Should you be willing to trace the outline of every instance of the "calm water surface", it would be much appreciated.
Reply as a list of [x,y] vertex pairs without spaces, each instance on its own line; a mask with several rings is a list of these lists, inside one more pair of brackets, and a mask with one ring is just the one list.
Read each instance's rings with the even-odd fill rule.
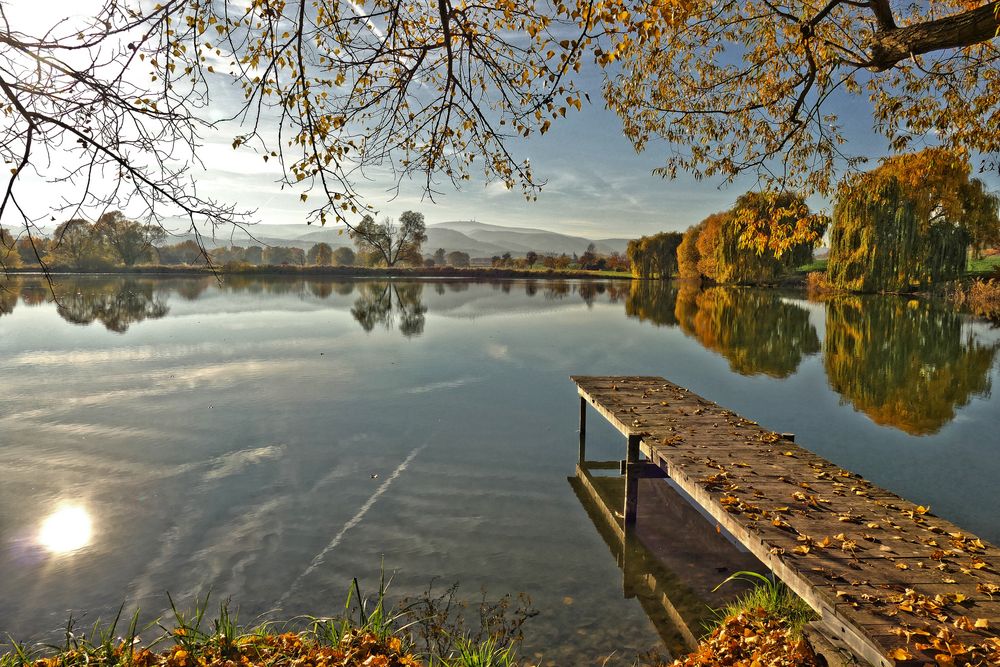
[[[57,303],[42,281],[25,277],[0,291],[0,471],[0,631],[21,638],[50,638],[71,611],[86,621],[113,613],[123,601],[152,615],[165,611],[167,590],[184,606],[210,590],[239,604],[241,619],[336,611],[354,575],[374,587],[381,562],[395,574],[391,591],[402,596],[457,582],[468,596],[526,591],[540,614],[528,624],[526,652],[564,663],[596,664],[612,651],[627,665],[637,652],[658,647],[658,635],[637,601],[623,598],[621,572],[567,480],[576,464],[577,399],[569,374],[660,374],[776,430],[796,432],[799,443],[990,540],[1000,542],[997,483],[1000,478],[1000,401],[990,390],[1000,370],[1000,330],[929,302],[884,298],[850,298],[811,304],[801,294],[717,289],[701,292],[649,284],[561,282],[345,282],[234,278],[221,286],[211,279],[63,278],[56,283]],[[590,419],[587,453],[621,458],[622,440],[598,419]]]

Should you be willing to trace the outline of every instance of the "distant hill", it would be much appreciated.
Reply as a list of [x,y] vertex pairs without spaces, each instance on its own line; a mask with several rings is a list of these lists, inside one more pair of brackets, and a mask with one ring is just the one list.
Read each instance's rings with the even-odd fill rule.
[[[468,253],[472,257],[490,257],[508,252],[518,258],[532,250],[540,254],[582,254],[590,243],[594,243],[598,254],[624,253],[629,239],[601,239],[595,240],[533,228],[511,227],[473,221],[452,221],[427,225],[428,240],[423,244],[423,253],[428,256],[441,247],[447,252],[459,251]],[[325,242],[333,247],[353,245],[343,227],[323,227],[295,225],[258,224],[242,229],[217,230],[213,239],[210,230],[202,232],[202,240],[210,248],[233,245],[282,245],[307,249],[320,242]],[[195,239],[194,235],[186,231],[169,236],[167,242],[172,244]],[[179,220],[172,228],[179,231],[185,228]]]
[[424,249],[441,247],[450,250],[446,245],[440,244],[436,245],[431,233],[439,230],[462,234],[469,239],[473,247],[479,246],[481,251],[469,254],[485,256],[506,252],[522,256],[530,250],[543,254],[550,253],[582,254],[590,243],[594,243],[597,251],[602,254],[625,251],[628,239],[614,239],[596,240],[532,228],[508,227],[474,221],[449,221],[428,226],[428,240]]

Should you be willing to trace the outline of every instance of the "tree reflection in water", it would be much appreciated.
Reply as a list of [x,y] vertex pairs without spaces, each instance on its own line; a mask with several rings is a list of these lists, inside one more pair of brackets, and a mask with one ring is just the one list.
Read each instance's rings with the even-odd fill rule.
[[17,279],[10,278],[6,279],[0,279],[0,317],[11,314],[16,306],[18,301],[18,297],[21,290],[21,281]]
[[387,282],[367,282],[360,285],[358,289],[359,294],[351,310],[353,316],[366,332],[371,332],[378,324],[390,331],[394,326],[405,338],[419,335],[424,331],[426,307],[421,301],[423,285],[416,283],[399,284]]
[[644,322],[648,321],[657,326],[677,326],[678,322],[675,312],[678,294],[678,290],[673,282],[665,281],[641,280],[632,280],[625,305],[626,315]]
[[89,325],[96,321],[102,323],[108,330],[119,333],[125,333],[131,325],[145,320],[163,318],[170,309],[154,290],[156,283],[152,281],[123,279],[97,280],[89,279],[78,281],[56,283],[54,299],[58,314],[68,322],[80,325]]
[[679,291],[675,311],[675,316],[682,330],[699,341],[703,346],[724,356],[729,362],[731,370],[742,375],[754,375],[761,374],[777,378],[785,378],[796,372],[804,356],[818,353],[821,348],[817,331],[809,321],[809,311],[781,298],[777,293],[770,291],[715,287],[701,291],[686,286]]
[[112,332],[125,333],[132,324],[146,320],[162,318],[170,311],[161,290],[162,284],[154,280],[86,277],[74,279],[59,279],[51,283],[41,278],[30,278],[6,281],[0,285],[0,315],[11,313],[19,298],[25,306],[36,306],[46,303],[55,303],[56,311],[61,318],[70,323],[84,326],[99,322]]
[[659,326],[676,326],[707,348],[724,356],[734,372],[744,375],[762,374],[777,378],[787,377],[795,373],[804,356],[820,352],[820,341],[815,327],[810,324],[808,311],[785,300],[772,291],[714,287],[703,290],[690,284],[682,284],[679,289],[672,283],[656,281],[633,281],[625,306],[627,316]]
[[967,405],[973,396],[987,396],[991,389],[990,372],[999,344],[985,344],[963,326],[966,318],[959,313],[926,301],[906,300],[889,297],[841,297],[829,301],[826,306],[826,331],[824,362],[830,386],[854,406],[878,424],[896,428],[912,435],[931,435],[955,418],[955,409]]

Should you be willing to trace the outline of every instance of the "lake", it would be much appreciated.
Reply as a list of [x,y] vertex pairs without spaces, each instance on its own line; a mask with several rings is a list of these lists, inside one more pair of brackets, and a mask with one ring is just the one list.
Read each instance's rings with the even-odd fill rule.
[[[525,592],[539,614],[527,623],[524,653],[561,663],[630,664],[638,652],[661,648],[662,634],[638,599],[623,596],[622,571],[575,489],[578,399],[568,375],[659,374],[775,430],[795,433],[799,444],[996,543],[1000,541],[996,480],[1000,478],[1000,400],[991,390],[1000,371],[1000,329],[929,301],[889,297],[849,297],[811,303],[803,293],[719,288],[702,291],[654,283],[563,281],[340,281],[253,277],[160,279],[58,277],[51,289],[39,276],[10,279],[0,293],[0,470],[0,632],[22,639],[56,638],[70,613],[84,623],[112,615],[123,602],[153,617],[168,610],[167,592],[184,608],[211,590],[215,600],[232,596],[243,621],[340,611],[353,576],[374,592],[381,568],[393,575],[389,594],[401,597],[458,583],[463,597]],[[623,439],[601,420],[588,421],[588,455],[612,460],[623,456]]]

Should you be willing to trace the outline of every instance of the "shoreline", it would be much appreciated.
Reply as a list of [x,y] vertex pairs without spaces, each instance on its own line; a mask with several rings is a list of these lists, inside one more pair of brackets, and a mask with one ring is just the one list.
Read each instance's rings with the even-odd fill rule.
[[354,279],[387,278],[449,278],[479,280],[516,279],[593,279],[633,281],[636,277],[623,272],[545,269],[541,270],[483,267],[460,268],[456,267],[417,268],[388,267],[322,266],[271,265],[227,270],[224,266],[214,267],[170,266],[117,267],[97,270],[58,268],[49,268],[47,272],[39,267],[23,267],[7,269],[7,275],[65,275],[182,276],[279,276],[302,277],[328,277]]

